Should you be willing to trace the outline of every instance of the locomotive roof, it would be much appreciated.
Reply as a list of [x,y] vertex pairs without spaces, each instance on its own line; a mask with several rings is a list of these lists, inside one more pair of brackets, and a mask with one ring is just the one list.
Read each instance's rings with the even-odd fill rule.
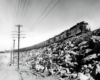
[[71,29],[75,28],[77,25],[85,24],[89,24],[87,22],[83,21],[82,21],[78,23],[77,24],[70,28]]

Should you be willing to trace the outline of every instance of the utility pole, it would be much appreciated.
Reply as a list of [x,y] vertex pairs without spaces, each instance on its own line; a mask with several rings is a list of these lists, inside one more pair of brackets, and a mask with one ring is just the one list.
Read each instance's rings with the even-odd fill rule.
[[10,64],[12,64],[12,47],[11,49],[11,53],[10,60]]
[[13,41],[13,66],[14,64],[14,56],[15,44],[15,38]]
[[18,70],[19,68],[19,53],[20,41],[20,27],[23,27],[21,25],[17,25],[18,29]]
[[[25,31],[20,31],[20,27],[22,27],[22,25],[16,25],[17,28],[18,26],[18,31],[12,31],[14,32],[18,32],[18,34],[11,34],[13,35],[17,35],[17,37],[12,37],[14,38],[18,38],[18,50],[17,48],[18,54],[18,61],[17,59],[18,63],[18,68],[16,69],[19,69],[19,65],[20,53],[20,38],[24,38],[26,37],[21,37],[19,36],[24,35],[26,34],[20,34],[20,33]],[[15,47],[15,43],[14,41],[14,45]],[[14,57],[13,58],[14,60]]]

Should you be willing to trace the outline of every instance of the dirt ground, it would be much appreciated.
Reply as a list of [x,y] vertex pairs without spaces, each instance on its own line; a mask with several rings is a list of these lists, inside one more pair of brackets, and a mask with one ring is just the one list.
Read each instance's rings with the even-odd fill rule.
[[3,54],[0,54],[0,60],[1,58],[0,63],[0,80],[20,80],[20,76],[18,72],[17,72],[15,67],[13,66],[9,66],[10,60],[10,54],[9,53],[5,54],[7,53]]

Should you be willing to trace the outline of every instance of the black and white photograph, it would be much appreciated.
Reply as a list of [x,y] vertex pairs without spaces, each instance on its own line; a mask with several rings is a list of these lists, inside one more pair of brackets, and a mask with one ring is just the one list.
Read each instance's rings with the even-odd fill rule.
[[100,0],[0,0],[0,80],[100,80]]

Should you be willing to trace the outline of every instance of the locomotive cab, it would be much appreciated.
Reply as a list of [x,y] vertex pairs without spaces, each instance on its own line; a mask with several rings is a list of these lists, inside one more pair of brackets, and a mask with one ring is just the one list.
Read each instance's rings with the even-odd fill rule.
[[91,31],[90,26],[88,23],[85,25],[85,32],[87,32]]
[[80,25],[81,33],[85,33],[91,31],[90,26],[89,24],[83,21],[82,23],[81,21],[81,27]]

